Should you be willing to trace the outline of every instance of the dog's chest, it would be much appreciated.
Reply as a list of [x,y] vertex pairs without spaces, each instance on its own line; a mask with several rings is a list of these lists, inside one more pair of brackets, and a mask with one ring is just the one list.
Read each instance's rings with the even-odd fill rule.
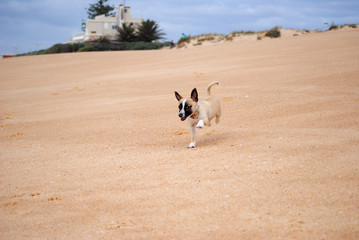
[[188,118],[188,121],[189,125],[193,127],[194,126],[199,122],[199,119],[197,118],[190,118],[192,117]]

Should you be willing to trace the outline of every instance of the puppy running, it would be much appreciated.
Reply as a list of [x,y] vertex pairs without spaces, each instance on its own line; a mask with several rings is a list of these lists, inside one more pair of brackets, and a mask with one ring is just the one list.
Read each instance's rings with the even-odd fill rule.
[[196,87],[192,90],[190,99],[186,99],[182,97],[179,93],[175,91],[175,96],[179,103],[179,116],[182,122],[188,118],[188,122],[190,126],[191,138],[191,143],[186,147],[191,148],[196,148],[196,131],[195,127],[199,128],[203,128],[205,126],[211,126],[210,121],[214,118],[216,118],[215,122],[218,124],[220,119],[221,113],[221,109],[219,100],[215,97],[211,95],[211,86],[220,84],[217,82],[213,82],[208,85],[207,90],[208,97],[203,101],[198,101],[198,93]]

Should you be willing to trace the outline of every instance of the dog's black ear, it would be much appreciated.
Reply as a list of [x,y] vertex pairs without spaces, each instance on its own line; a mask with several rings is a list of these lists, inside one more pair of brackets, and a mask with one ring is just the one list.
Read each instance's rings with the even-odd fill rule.
[[178,101],[179,101],[183,98],[182,97],[179,93],[175,91],[174,94],[175,92],[175,96]]
[[198,93],[196,88],[194,88],[191,93],[191,97],[193,101],[198,102]]

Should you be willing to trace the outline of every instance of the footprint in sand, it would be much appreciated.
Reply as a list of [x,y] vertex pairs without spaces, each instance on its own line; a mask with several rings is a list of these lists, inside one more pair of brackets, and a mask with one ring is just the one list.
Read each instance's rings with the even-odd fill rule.
[[225,102],[233,101],[233,97],[226,97],[222,98],[222,101]]
[[6,207],[13,206],[17,205],[17,202],[8,202],[10,203],[5,203],[4,206]]
[[[2,204],[6,207],[16,206],[19,203],[17,202],[10,202]],[[16,194],[11,197],[12,198],[21,198],[20,200],[21,202],[22,198],[23,196],[24,198],[25,194]],[[39,193],[33,193],[28,195],[28,196],[33,197],[38,196],[41,194]]]
[[200,81],[207,81],[207,79],[204,75],[204,73],[200,73],[194,72],[193,74],[196,76],[194,77]]
[[13,118],[12,117],[12,113],[4,113],[5,116],[0,116],[0,120],[5,120]]
[[212,130],[210,130],[204,134],[207,136],[209,136],[216,132],[213,128]]
[[8,137],[13,138],[18,137],[24,135],[24,133],[19,132],[14,134],[13,134]]
[[66,91],[69,93],[76,91],[79,92],[86,90],[85,89],[84,87],[80,87],[76,86],[77,87],[73,87],[73,88]]
[[61,198],[57,197],[50,197],[52,198],[48,198],[47,201],[54,201],[61,200]]
[[181,135],[188,134],[188,130],[182,129],[178,130],[174,131],[173,129],[172,133],[173,135],[177,135],[177,136]]

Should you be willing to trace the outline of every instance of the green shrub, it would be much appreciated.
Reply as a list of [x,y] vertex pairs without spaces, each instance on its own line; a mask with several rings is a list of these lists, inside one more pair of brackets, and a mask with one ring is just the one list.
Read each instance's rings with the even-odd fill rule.
[[338,26],[333,23],[332,23],[328,30],[329,31],[338,29]]
[[169,43],[150,42],[149,42],[125,42],[120,45],[122,45],[121,50],[146,50],[159,49],[165,46],[169,46]]
[[69,45],[72,47],[73,52],[75,52],[80,51],[78,50],[84,47],[85,47],[85,43],[74,43]]
[[225,40],[228,41],[233,41],[233,35],[231,34],[226,36],[225,35]]
[[251,31],[245,31],[241,30],[243,31],[235,31],[231,33],[233,36],[233,37],[241,35],[252,35],[256,33],[257,32]]
[[[204,34],[206,35],[202,35],[198,37],[198,41],[201,42],[207,41],[211,41],[215,40],[215,39],[214,35],[210,34]],[[189,43],[188,39],[187,42],[188,43]],[[182,41],[185,42],[187,41]]]
[[279,27],[275,27],[266,32],[265,36],[268,37],[273,38],[277,38],[281,36],[280,29]]
[[105,51],[122,50],[122,45],[120,43],[106,42],[100,42],[102,43],[97,42],[93,42],[92,44],[96,49],[98,51]]
[[97,49],[94,45],[90,44],[86,44],[86,45],[78,50],[78,52],[86,52],[93,51],[97,51]]
[[56,44],[49,48],[45,50],[43,54],[47,54],[62,53],[72,52],[73,51],[72,47],[68,44],[63,44],[60,43]]
[[346,24],[343,26],[347,26],[351,28],[357,28],[357,25],[355,24]]
[[191,36],[187,36],[189,37],[183,38],[183,37],[179,39],[179,40],[176,45],[177,45],[178,49],[179,48],[183,47],[186,43],[190,43],[191,40]]

